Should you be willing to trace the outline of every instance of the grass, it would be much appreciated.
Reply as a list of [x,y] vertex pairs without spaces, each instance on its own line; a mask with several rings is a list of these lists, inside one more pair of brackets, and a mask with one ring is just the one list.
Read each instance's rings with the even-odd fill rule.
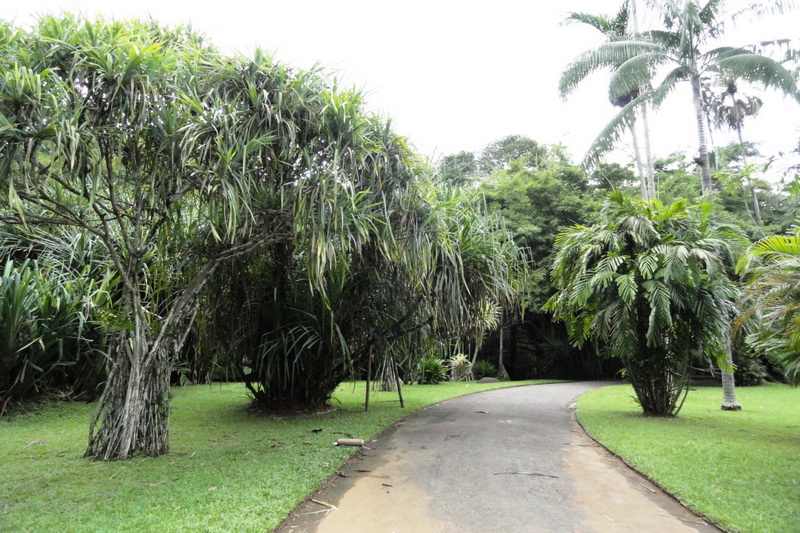
[[577,405],[577,417],[593,437],[684,502],[688,507],[730,530],[745,532],[797,532],[800,528],[800,390],[781,385],[772,384],[759,387],[737,388],[738,399],[744,410],[740,412],[727,412],[720,409],[722,391],[715,387],[702,387],[690,392],[685,405],[676,419],[642,418],[639,408],[632,399],[633,391],[629,386],[608,386],[583,395]]
[[85,447],[92,404],[55,404],[27,414],[0,419],[0,531],[30,532],[68,531],[73,532],[153,531],[164,532],[203,531],[270,532],[302,501],[352,454],[355,449],[331,446],[336,439],[346,437],[369,439],[394,421],[424,407],[457,396],[500,387],[542,382],[510,382],[490,384],[456,383],[404,387],[406,409],[400,409],[395,393],[372,393],[370,413],[363,413],[364,383],[342,385],[334,396],[332,412],[279,419],[250,413],[247,408],[250,401],[242,384],[198,386],[175,389],[171,425],[171,453],[159,458],[137,458],[122,462],[98,462],[82,458]]

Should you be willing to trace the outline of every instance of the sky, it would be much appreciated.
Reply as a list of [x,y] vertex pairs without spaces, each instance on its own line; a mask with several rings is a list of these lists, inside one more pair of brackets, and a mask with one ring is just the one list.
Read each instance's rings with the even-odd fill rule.
[[[396,132],[407,137],[419,152],[434,159],[463,150],[478,151],[491,142],[512,134],[524,135],[546,144],[563,143],[578,162],[596,135],[615,113],[606,96],[608,77],[600,74],[591,78],[565,101],[558,96],[558,77],[568,63],[584,51],[603,42],[599,32],[582,24],[562,24],[568,12],[615,13],[620,0],[564,0],[557,2],[501,0],[467,2],[444,0],[389,2],[374,0],[280,0],[243,1],[101,0],[6,0],[0,8],[0,18],[24,27],[33,23],[38,14],[68,11],[119,19],[149,16],[167,25],[190,24],[225,52],[250,54],[256,47],[273,53],[278,61],[304,69],[319,64],[344,83],[364,90],[369,107],[392,120]],[[745,125],[744,139],[761,143],[762,152],[772,154],[796,148],[800,134],[800,104],[770,93],[759,116]],[[696,152],[697,140],[688,85],[680,88],[653,118],[653,152],[659,157],[677,151]],[[742,23],[726,33],[726,44],[743,44],[781,37],[800,38],[800,9],[788,15],[767,18],[757,23]],[[633,157],[629,144],[623,141],[611,158],[625,164]],[[719,146],[734,140],[730,133],[714,132],[714,140]]]

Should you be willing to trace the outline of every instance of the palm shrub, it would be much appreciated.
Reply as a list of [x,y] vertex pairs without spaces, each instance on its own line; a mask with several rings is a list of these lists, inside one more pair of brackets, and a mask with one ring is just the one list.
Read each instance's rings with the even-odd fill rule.
[[[110,259],[96,235],[73,228],[54,226],[23,226],[7,225],[0,228],[0,259],[13,261],[17,270],[26,265],[36,272],[34,286],[39,309],[35,321],[47,321],[47,317],[54,313],[52,328],[59,331],[59,357],[46,359],[55,365],[46,371],[46,379],[40,381],[36,388],[40,392],[51,392],[60,396],[90,400],[99,395],[106,377],[106,353],[108,332],[118,327],[115,303],[119,296],[118,285],[119,279],[113,273]],[[78,329],[64,328],[63,314],[77,314],[73,323]]]
[[742,300],[743,314],[737,324],[745,326],[747,343],[760,354],[777,359],[788,379],[796,384],[800,379],[800,231],[796,228],[791,234],[768,236],[754,244],[738,263],[737,269],[743,276],[745,287]]
[[713,206],[706,202],[688,207],[684,199],[668,206],[656,201],[638,201],[614,191],[602,209],[602,222],[591,227],[574,226],[558,237],[552,280],[557,291],[545,307],[567,324],[571,341],[578,346],[590,339],[604,344],[607,355],[620,357],[644,415],[673,416],[680,410],[690,376],[692,358],[710,357],[724,361],[728,344],[736,291],[727,274],[726,266],[732,264],[735,232],[712,218]]

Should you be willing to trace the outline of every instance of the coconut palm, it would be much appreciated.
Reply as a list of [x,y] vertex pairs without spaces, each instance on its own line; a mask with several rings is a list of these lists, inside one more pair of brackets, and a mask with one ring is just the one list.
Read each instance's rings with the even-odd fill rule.
[[725,271],[732,261],[730,229],[719,225],[711,218],[713,210],[709,202],[689,207],[684,199],[671,205],[634,200],[614,191],[604,207],[602,223],[589,227],[575,226],[558,237],[552,279],[557,291],[545,307],[567,325],[572,342],[580,347],[589,338],[604,343],[610,355],[620,356],[625,365],[626,375],[633,385],[638,402],[646,415],[673,416],[679,411],[686,391],[693,358],[708,357],[724,361],[730,321],[733,315],[736,292]]
[[[689,0],[670,0],[654,5],[662,19],[664,29],[644,31],[631,40],[606,43],[580,57],[570,68],[577,72],[609,67],[615,69],[610,84],[611,98],[618,98],[628,95],[634,90],[651,84],[653,88],[641,93],[624,106],[598,136],[586,156],[587,162],[594,162],[618,140],[623,131],[631,127],[639,110],[645,105],[660,106],[679,82],[688,82],[691,87],[693,108],[698,137],[698,164],[700,166],[702,193],[712,193],[706,126],[706,110],[703,105],[703,95],[714,78],[741,80],[777,90],[800,102],[800,94],[793,74],[775,60],[755,52],[755,47],[709,46],[722,36],[724,28],[722,17],[723,0],[711,0],[704,4]],[[665,74],[657,79],[663,67],[669,67]]]

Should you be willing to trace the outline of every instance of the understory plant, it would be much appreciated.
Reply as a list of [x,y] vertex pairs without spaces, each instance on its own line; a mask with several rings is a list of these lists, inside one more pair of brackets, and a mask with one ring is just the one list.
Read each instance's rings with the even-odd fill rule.
[[108,304],[108,280],[97,282],[89,277],[73,276],[66,272],[40,268],[37,263],[26,260],[17,265],[9,259],[0,275],[0,416],[11,403],[50,393],[62,394],[66,396],[83,395],[91,398],[104,373],[103,335],[98,332],[95,315]]
[[420,362],[420,371],[417,383],[425,385],[436,384],[447,380],[447,370],[444,362],[442,359],[434,357],[427,357]]
[[475,380],[479,380],[485,377],[497,377],[497,368],[494,364],[489,361],[481,359],[477,361],[472,367],[472,372]]
[[556,242],[557,253],[551,278],[557,291],[545,305],[556,317],[567,324],[571,340],[577,347],[590,340],[600,343],[608,356],[617,356],[624,362],[627,379],[632,383],[638,401],[645,415],[675,416],[679,411],[688,388],[693,359],[712,358],[724,362],[730,347],[730,325],[735,314],[734,301],[737,293],[728,276],[738,238],[736,232],[713,217],[713,205],[707,202],[689,206],[684,199],[667,206],[658,201],[645,202],[614,191],[602,209],[602,222],[591,227],[574,226],[559,236]]
[[757,353],[777,361],[788,380],[796,384],[800,381],[800,282],[800,229],[796,226],[790,234],[768,236],[753,245],[736,266],[746,283],[742,303],[745,310],[738,324],[746,333],[747,342]]
[[472,370],[472,364],[466,354],[456,354],[450,358],[447,364],[450,375],[450,381],[459,382],[475,380]]

